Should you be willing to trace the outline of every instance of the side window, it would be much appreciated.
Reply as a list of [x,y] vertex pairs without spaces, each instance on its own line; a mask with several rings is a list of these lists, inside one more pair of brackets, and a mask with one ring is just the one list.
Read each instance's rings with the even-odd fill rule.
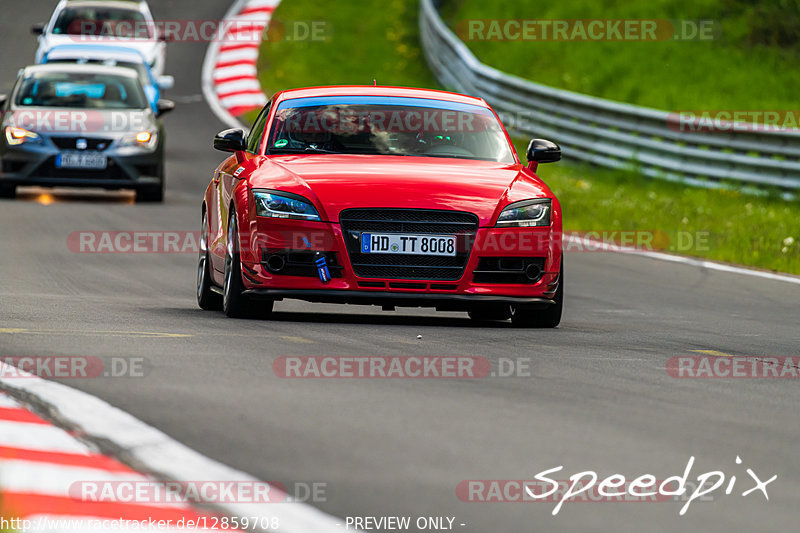
[[265,105],[255,122],[248,137],[247,146],[247,152],[254,154],[258,153],[260,142],[263,136],[267,119],[268,118],[272,102],[270,101]]

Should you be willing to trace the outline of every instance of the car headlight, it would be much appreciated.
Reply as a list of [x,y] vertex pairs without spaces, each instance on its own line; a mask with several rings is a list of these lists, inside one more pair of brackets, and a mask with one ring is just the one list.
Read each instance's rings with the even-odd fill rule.
[[257,216],[280,218],[318,221],[321,220],[317,211],[309,201],[301,197],[287,194],[278,194],[270,192],[260,191],[253,191]]
[[158,133],[154,131],[145,131],[147,130],[125,135],[118,143],[118,147],[130,147],[132,146],[139,147],[151,150],[155,148],[157,143]]
[[537,199],[535,200],[528,200],[512,203],[503,210],[498,218],[496,227],[520,227],[543,226],[549,226],[551,217],[551,199]]
[[36,133],[22,128],[11,126],[5,127],[5,134],[8,146],[16,146],[25,143],[37,143],[41,142],[41,137]]

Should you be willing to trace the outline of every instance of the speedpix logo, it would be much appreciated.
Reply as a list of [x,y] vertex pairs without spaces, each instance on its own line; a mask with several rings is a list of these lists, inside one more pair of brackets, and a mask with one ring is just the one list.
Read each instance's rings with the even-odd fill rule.
[[[685,502],[678,514],[684,516],[692,503],[714,495],[718,489],[723,489],[726,496],[741,488],[736,475],[727,476],[723,471],[717,470],[698,474],[694,480],[690,477],[696,457],[690,456],[682,475],[676,475],[660,480],[651,474],[645,474],[630,480],[620,473],[601,478],[595,471],[589,470],[572,474],[568,480],[552,479],[551,475],[565,469],[561,466],[541,471],[531,480],[466,480],[459,483],[455,492],[462,502],[556,502],[551,515],[557,516],[565,502],[649,502],[677,500]],[[740,494],[742,498],[754,493],[763,495],[765,500],[769,500],[767,486],[778,478],[776,474],[765,480],[749,467],[745,469],[746,476],[741,476],[750,486]],[[742,460],[738,455],[735,460],[736,465],[742,465]]]

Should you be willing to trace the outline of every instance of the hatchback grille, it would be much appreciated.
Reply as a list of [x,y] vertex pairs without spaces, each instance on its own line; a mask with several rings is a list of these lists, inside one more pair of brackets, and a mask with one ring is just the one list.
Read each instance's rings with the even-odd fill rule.
[[[463,275],[478,228],[478,217],[471,213],[452,211],[394,209],[347,209],[340,214],[340,222],[347,246],[348,253],[355,275],[364,278],[378,278],[412,280],[459,280]],[[362,232],[424,234],[457,236],[455,256],[431,256],[404,254],[361,253],[360,238]]]
[[[58,148],[65,150],[82,150],[103,151],[109,147],[113,140],[114,139],[81,137],[77,136],[71,136],[67,137],[51,137],[51,139]],[[78,147],[78,141],[81,140],[87,144],[80,143],[82,147]]]

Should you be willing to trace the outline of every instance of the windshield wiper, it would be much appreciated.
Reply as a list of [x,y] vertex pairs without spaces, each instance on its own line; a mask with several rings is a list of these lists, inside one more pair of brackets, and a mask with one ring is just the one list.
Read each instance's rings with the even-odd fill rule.
[[305,148],[298,148],[286,147],[276,148],[274,147],[270,149],[268,153],[271,155],[280,154],[311,153],[330,154],[342,154],[343,152],[334,151],[310,146],[306,146]]

